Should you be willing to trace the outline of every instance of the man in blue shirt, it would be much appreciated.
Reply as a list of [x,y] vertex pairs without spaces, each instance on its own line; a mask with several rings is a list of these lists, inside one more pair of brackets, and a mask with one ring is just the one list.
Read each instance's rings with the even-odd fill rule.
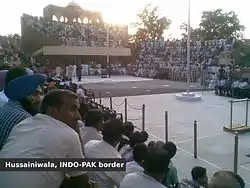
[[37,89],[39,85],[43,84],[45,81],[45,77],[41,75],[29,75],[28,71],[24,68],[14,67],[9,70],[6,75],[5,82],[4,93],[9,100],[8,102],[3,105],[0,109],[0,150],[1,150],[7,139],[13,127],[23,120],[28,118],[35,114],[38,108],[36,108],[34,104],[38,104],[40,100],[40,93]]

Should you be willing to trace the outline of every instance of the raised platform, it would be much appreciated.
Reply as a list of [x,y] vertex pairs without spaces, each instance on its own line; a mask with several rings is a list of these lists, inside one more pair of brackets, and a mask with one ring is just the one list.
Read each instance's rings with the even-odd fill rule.
[[112,84],[116,84],[116,81],[110,78],[103,78],[105,79],[101,79],[99,83],[100,84],[109,84],[107,85]]
[[186,101],[200,101],[201,99],[201,94],[190,92],[184,92],[176,94],[176,99]]
[[236,132],[241,133],[245,133],[250,132],[250,126],[246,126],[241,124],[235,124],[231,127],[233,128],[231,130],[230,126],[223,126],[223,130],[226,132],[234,133]]

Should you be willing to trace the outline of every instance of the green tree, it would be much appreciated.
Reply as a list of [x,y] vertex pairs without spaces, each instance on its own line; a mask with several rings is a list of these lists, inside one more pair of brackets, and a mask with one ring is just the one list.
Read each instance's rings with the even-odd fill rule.
[[[199,39],[200,38],[199,33],[199,29],[195,29],[191,27],[190,28],[190,36],[191,40],[195,39]],[[180,29],[184,31],[182,34],[181,34],[184,39],[186,39],[189,37],[187,36],[188,30],[188,24],[184,22],[184,23],[181,24]]]
[[147,40],[149,39],[154,41],[162,38],[164,31],[164,30],[168,29],[171,24],[171,20],[170,20],[165,17],[160,15],[158,6],[152,6],[151,4],[147,4],[141,12],[137,14],[138,20],[138,22],[133,24],[134,27],[137,28],[137,32],[136,33],[133,37],[134,37],[134,41],[139,42],[137,41]]
[[235,61],[235,65],[236,64],[244,66],[248,66],[249,68],[250,64],[250,46],[247,40],[237,40],[236,42],[235,40],[233,47],[232,56]]
[[203,11],[201,19],[201,24],[200,22],[199,27],[197,30],[199,37],[203,38],[204,40],[223,39],[228,39],[232,38],[241,39],[243,38],[242,30],[243,32],[245,28],[242,24],[241,26],[239,19],[235,12],[231,11],[229,12],[225,12],[221,9],[216,9],[218,10],[210,11]]

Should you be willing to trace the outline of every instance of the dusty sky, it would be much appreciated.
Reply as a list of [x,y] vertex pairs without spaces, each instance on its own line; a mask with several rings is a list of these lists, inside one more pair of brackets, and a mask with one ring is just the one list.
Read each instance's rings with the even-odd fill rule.
[[[172,20],[172,24],[169,30],[164,34],[167,38],[170,34],[174,37],[179,37],[181,32],[179,28],[181,23],[187,21],[187,12],[188,0],[138,0],[134,1],[130,0],[125,1],[119,0],[78,0],[76,1],[83,9],[98,10],[102,12],[105,21],[114,23],[127,24],[136,21],[136,13],[142,9],[145,4],[149,3],[159,6],[161,14]],[[65,6],[71,1],[67,0],[6,0],[0,2],[0,22],[2,27],[0,27],[0,35],[7,35],[13,33],[20,33],[20,16],[24,13],[30,14],[34,16],[42,16],[43,7],[49,4],[52,4],[61,6]],[[250,17],[248,12],[249,10],[249,0],[239,0],[235,1],[221,0],[191,0],[191,26],[194,27],[198,26],[200,20],[201,12],[205,10],[211,10],[221,8],[227,11],[235,11],[243,25],[245,25],[246,29],[244,33],[247,38],[250,38]],[[133,33],[133,30],[129,31]]]

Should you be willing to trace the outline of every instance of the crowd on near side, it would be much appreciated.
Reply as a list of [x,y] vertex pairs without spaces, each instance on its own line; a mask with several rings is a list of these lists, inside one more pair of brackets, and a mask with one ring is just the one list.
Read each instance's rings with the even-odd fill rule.
[[[127,46],[127,41],[126,43],[128,29],[127,26],[117,25],[110,25],[102,23],[83,23],[83,20],[74,20],[74,23],[72,24],[65,22],[47,20],[43,17],[34,17],[30,15],[24,14],[22,18],[28,26],[45,35],[50,37],[54,37],[66,45],[72,46],[72,45],[76,46],[95,47],[103,47],[107,46],[112,47],[122,47]],[[107,34],[109,36],[109,40],[107,43]]]
[[32,70],[26,68],[14,67],[5,71],[1,71],[2,92],[0,93],[1,99],[4,103],[0,108],[0,158],[64,158],[71,159],[78,158],[97,159],[104,158],[120,159],[122,158],[126,160],[126,171],[35,171],[37,172],[3,171],[0,172],[0,182],[1,188],[11,188],[15,187],[24,188],[85,188],[90,187],[94,184],[101,188],[111,188],[115,187],[124,188],[174,188],[198,188],[202,187],[215,188],[245,188],[244,180],[237,174],[229,171],[217,171],[208,183],[207,169],[200,166],[196,166],[190,170],[190,178],[179,179],[177,169],[172,159],[173,159],[178,151],[176,145],[169,141],[165,143],[160,141],[155,142],[148,140],[148,133],[145,131],[136,131],[132,122],[124,122],[114,114],[112,115],[101,108],[94,107],[93,97],[85,92],[83,87],[79,87],[72,83],[68,85],[67,83],[62,84],[64,80],[56,80],[41,74],[34,74]]

